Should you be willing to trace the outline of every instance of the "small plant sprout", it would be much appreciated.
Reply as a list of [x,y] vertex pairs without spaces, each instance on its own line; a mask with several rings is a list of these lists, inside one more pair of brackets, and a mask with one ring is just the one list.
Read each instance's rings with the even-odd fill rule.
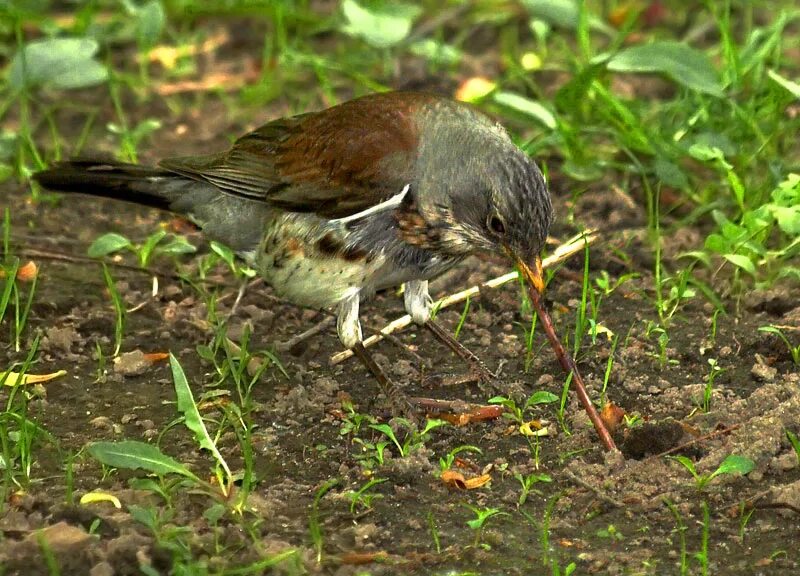
[[454,338],[457,340],[459,337],[462,330],[468,314],[470,307],[470,299],[468,296],[465,301],[464,307],[455,330],[454,334]]
[[538,483],[552,483],[552,477],[545,473],[532,473],[524,476],[519,473],[515,473],[514,477],[520,482],[522,490],[518,502],[518,506],[524,505],[530,493],[534,493],[538,495],[542,495],[542,492],[532,487]]
[[356,514],[356,508],[360,506],[363,512],[372,510],[372,502],[376,499],[384,498],[382,494],[373,493],[369,493],[369,489],[388,480],[385,478],[372,478],[357,490],[347,492],[347,496],[350,500],[350,510],[351,514]]
[[596,532],[596,535],[601,538],[605,538],[610,540],[614,542],[618,542],[624,540],[624,535],[617,529],[615,525],[610,524],[605,528],[601,529]]
[[701,409],[706,412],[710,412],[713,392],[713,388],[716,377],[723,373],[725,369],[720,368],[716,359],[711,358],[707,360],[710,367],[710,371],[705,379]]
[[481,449],[475,446],[469,445],[462,445],[452,450],[444,457],[439,459],[440,468],[440,472],[444,472],[451,469],[456,459],[457,454],[464,452],[473,452],[478,454],[482,454]]
[[309,531],[316,554],[317,563],[321,564],[323,560],[323,549],[324,543],[320,518],[319,504],[325,494],[339,483],[339,479],[335,478],[327,481],[317,490],[312,505],[311,513],[309,517]]
[[107,266],[104,262],[102,266],[104,280],[115,310],[115,342],[113,356],[117,356],[120,352],[124,330],[127,312],[123,300],[116,287],[115,283]]
[[760,326],[758,331],[776,335],[786,346],[789,352],[793,362],[796,366],[800,366],[800,342],[795,347],[780,328],[780,327],[774,325]]
[[421,447],[428,438],[428,433],[436,428],[447,424],[445,420],[432,419],[428,419],[422,431],[417,431],[413,425],[407,419],[399,418],[395,420],[401,425],[406,428],[408,432],[401,443],[398,439],[393,429],[387,424],[370,424],[370,428],[381,432],[388,437],[397,448],[401,457],[406,457],[414,451]]
[[715,477],[726,474],[731,475],[737,474],[740,475],[745,475],[754,469],[754,462],[750,459],[744,456],[736,455],[729,455],[723,461],[715,470],[707,474],[700,474],[691,460],[684,456],[674,456],[669,458],[677,461],[687,469],[695,480],[696,489],[701,492]]
[[481,547],[487,550],[490,549],[490,546],[481,542],[485,526],[489,519],[496,516],[505,515],[509,515],[498,508],[480,508],[465,504],[463,505],[471,510],[476,516],[472,519],[467,521],[467,525],[474,531],[474,540],[471,547]]
[[[169,234],[163,230],[158,230],[149,236],[140,244],[135,244],[126,237],[116,233],[107,233],[97,238],[90,246],[88,250],[88,255],[93,258],[99,258],[123,250],[128,250],[136,255],[140,267],[145,268],[149,265],[153,257],[157,255],[168,255],[177,256],[196,252],[196,248],[181,236]],[[169,236],[166,242],[162,241]]]

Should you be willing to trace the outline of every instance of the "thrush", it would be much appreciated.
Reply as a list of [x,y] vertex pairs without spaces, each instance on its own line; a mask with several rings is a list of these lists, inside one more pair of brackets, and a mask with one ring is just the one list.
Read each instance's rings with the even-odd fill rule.
[[393,396],[399,393],[361,344],[360,304],[379,290],[404,284],[404,307],[416,323],[426,325],[456,351],[485,370],[472,355],[430,319],[431,301],[427,283],[478,250],[502,253],[515,261],[538,292],[543,290],[540,255],[552,218],[552,206],[544,177],[534,161],[516,146],[504,128],[470,105],[427,93],[392,92],[367,95],[324,110],[275,120],[239,138],[227,151],[208,155],[164,159],[155,167],[86,160],[65,161],[33,176],[46,189],[108,197],[167,210],[192,220],[207,237],[229,246],[287,301],[305,307],[336,310],[339,341],[354,352]]

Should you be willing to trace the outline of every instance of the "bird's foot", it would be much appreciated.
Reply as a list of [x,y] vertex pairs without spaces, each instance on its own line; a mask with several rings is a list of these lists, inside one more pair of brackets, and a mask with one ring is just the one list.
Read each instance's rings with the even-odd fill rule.
[[497,375],[489,369],[483,361],[475,354],[460,343],[452,336],[439,324],[435,321],[431,319],[424,325],[457,355],[465,361],[469,367],[469,372],[464,375],[460,375],[449,381],[442,380],[442,384],[448,384],[452,385],[476,382],[487,383],[492,383],[497,381]]
[[415,425],[419,425],[421,421],[419,411],[409,398],[385,372],[377,363],[361,342],[359,342],[351,348],[354,354],[373,375],[387,398],[394,415],[403,417]]

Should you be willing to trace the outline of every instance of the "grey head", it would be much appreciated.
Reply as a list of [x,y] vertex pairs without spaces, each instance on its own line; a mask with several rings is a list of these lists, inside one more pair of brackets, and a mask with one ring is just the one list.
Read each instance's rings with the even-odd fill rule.
[[412,201],[428,228],[428,241],[439,250],[454,254],[465,254],[479,249],[503,253],[528,264],[534,263],[545,242],[553,216],[551,200],[543,175],[533,160],[517,147],[503,128],[470,106],[447,100],[437,100],[418,112],[419,145],[415,168],[415,175],[407,203]]

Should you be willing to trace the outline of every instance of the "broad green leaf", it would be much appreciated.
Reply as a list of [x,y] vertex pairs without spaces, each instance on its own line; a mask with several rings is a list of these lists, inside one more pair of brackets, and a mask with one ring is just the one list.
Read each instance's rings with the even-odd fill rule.
[[96,239],[90,246],[88,250],[88,255],[93,258],[101,257],[113,253],[131,246],[131,242],[125,237],[116,233],[107,233]]
[[143,469],[149,472],[160,475],[171,474],[178,474],[194,480],[199,480],[191,471],[178,461],[165,454],[155,445],[137,441],[128,440],[117,442],[95,442],[89,445],[88,451],[95,459],[108,466],[132,470]]
[[705,54],[683,43],[672,41],[657,41],[653,43],[626,48],[616,53],[607,60],[606,65],[612,71],[628,73],[661,73],[687,88],[719,97],[724,96],[723,88],[717,71]]
[[540,404],[544,404],[557,402],[561,399],[554,394],[548,391],[540,391],[535,392],[526,402],[526,407]]
[[790,236],[800,235],[800,206],[786,207],[772,205],[771,207],[771,211],[780,229],[786,234]]
[[728,455],[725,459],[715,471],[712,475],[712,477],[722,474],[738,474],[745,475],[754,469],[754,462],[750,459],[744,456],[736,455]]
[[160,0],[151,0],[137,10],[137,35],[140,46],[147,48],[154,46],[161,36],[165,21],[164,9]]
[[[552,25],[572,30],[577,29],[579,23],[580,11],[578,0],[523,0],[523,4],[532,18],[544,21]],[[615,31],[595,15],[588,14],[588,24],[590,29],[604,32],[609,34]]]
[[198,409],[184,372],[176,357],[170,352],[170,362],[177,399],[177,407],[184,416],[185,424],[193,433],[200,446],[210,452],[214,458],[224,470],[229,479],[233,476],[226,462],[209,433]]
[[532,118],[551,130],[555,129],[557,125],[555,117],[547,108],[540,103],[518,94],[510,92],[498,92],[493,95],[493,99],[496,103]]
[[182,236],[176,236],[158,249],[163,254],[177,255],[195,253],[197,249]]
[[746,256],[739,254],[723,254],[724,258],[739,268],[744,270],[753,276],[757,275],[756,274],[755,266],[751,259]]
[[396,45],[407,37],[411,30],[414,19],[421,13],[421,8],[414,5],[391,2],[381,3],[367,7],[353,0],[343,0],[341,7],[347,22],[343,30],[348,34],[359,37],[374,47],[387,48]]
[[35,86],[44,85],[61,89],[83,88],[100,84],[108,78],[108,72],[105,66],[95,60],[94,57],[98,50],[98,44],[94,40],[83,38],[54,38],[31,42],[15,55],[11,63],[8,74],[9,84],[17,90],[27,86]]
[[654,162],[654,167],[656,175],[663,183],[675,188],[682,189],[688,187],[689,183],[687,175],[679,166],[663,156],[657,156]]

